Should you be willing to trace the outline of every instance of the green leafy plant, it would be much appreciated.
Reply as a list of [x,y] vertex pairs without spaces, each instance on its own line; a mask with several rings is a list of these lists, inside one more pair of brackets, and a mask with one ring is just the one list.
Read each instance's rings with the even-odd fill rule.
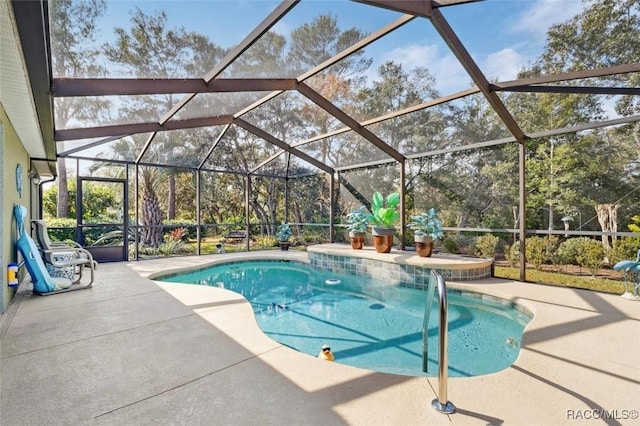
[[638,251],[640,248],[640,239],[636,237],[622,237],[622,238],[615,240],[613,246],[607,254],[610,264],[613,265],[623,260],[636,260],[638,256]]
[[491,234],[486,234],[477,237],[475,244],[475,252],[478,256],[487,258],[494,257],[494,256],[499,239],[498,237]]
[[256,242],[257,247],[261,249],[277,247],[279,243],[277,238],[272,236],[264,235],[262,236],[256,236],[255,240]]
[[277,239],[282,242],[284,242],[288,241],[292,234],[292,232],[289,224],[287,223],[282,223],[278,228],[276,234]]
[[362,233],[366,232],[369,224],[369,220],[368,220],[365,206],[361,206],[359,209],[353,210],[347,215],[346,220],[348,224],[347,229],[352,232],[357,233]]
[[577,255],[576,260],[580,266],[588,268],[591,272],[594,278],[602,265],[605,253],[602,244],[596,240],[586,239],[583,244],[581,252]]
[[431,208],[428,212],[423,212],[417,215],[410,216],[412,221],[408,223],[409,228],[413,230],[416,236],[429,236],[433,241],[444,237],[444,233],[442,229],[442,223],[436,213],[435,209]]
[[534,236],[526,240],[526,259],[534,265],[535,269],[540,270],[543,264],[550,258],[551,252],[557,241],[557,237],[552,238],[549,236],[543,238],[543,237]]
[[400,214],[398,208],[400,200],[400,196],[398,192],[389,194],[385,199],[380,192],[375,192],[372,199],[371,208],[372,212],[366,216],[368,221],[376,226],[383,227],[392,227],[396,224],[400,217]]
[[520,258],[520,241],[516,241],[510,246],[505,246],[504,253],[505,253],[505,257],[509,263],[510,267],[515,267],[519,264]]
[[576,259],[581,250],[583,245],[590,238],[584,237],[578,237],[576,238],[570,238],[562,242],[559,246],[557,251],[558,253],[558,263],[567,264],[578,264]]
[[164,242],[159,245],[158,250],[163,255],[167,256],[180,253],[183,249],[185,244],[182,240],[183,233],[178,230],[173,230],[171,233],[164,235]]
[[449,238],[444,239],[443,244],[446,250],[450,253],[457,253],[459,252],[459,248],[456,239],[451,237],[447,237]]

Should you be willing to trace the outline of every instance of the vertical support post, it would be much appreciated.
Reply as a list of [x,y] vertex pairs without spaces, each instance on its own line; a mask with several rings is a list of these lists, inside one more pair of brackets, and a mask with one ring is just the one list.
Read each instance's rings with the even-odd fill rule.
[[82,227],[82,217],[83,213],[82,196],[81,174],[80,173],[79,159],[76,159],[76,242],[82,246],[84,246]]
[[400,250],[405,250],[405,239],[404,235],[405,233],[406,219],[405,208],[406,204],[405,200],[406,196],[405,186],[406,172],[406,159],[404,159],[399,163],[400,167]]
[[526,225],[525,221],[526,211],[526,172],[525,174],[526,145],[525,141],[519,142],[519,214],[520,262],[520,272],[519,277],[520,281],[526,281]]
[[335,189],[336,185],[336,178],[333,172],[330,175],[330,208],[329,215],[330,213],[329,222],[329,241],[333,244],[335,241],[335,228],[334,224],[335,222],[336,198],[336,193]]
[[245,203],[245,230],[246,234],[245,245],[246,251],[248,252],[250,248],[250,204],[251,190],[252,182],[251,177],[248,173],[246,176]]
[[[288,174],[290,163],[291,154],[287,152],[286,156],[287,160],[286,161],[287,166],[286,169],[284,191],[285,199],[284,214],[284,218],[283,222],[288,224],[289,220],[289,192],[288,187],[289,179]],[[275,225],[277,226],[277,222]]]
[[196,212],[197,226],[196,230],[197,244],[197,256],[201,255],[201,170],[197,168],[196,173]]
[[140,241],[139,234],[139,166],[136,162],[135,167],[135,227],[135,245],[134,256],[136,261],[139,260],[139,239]]

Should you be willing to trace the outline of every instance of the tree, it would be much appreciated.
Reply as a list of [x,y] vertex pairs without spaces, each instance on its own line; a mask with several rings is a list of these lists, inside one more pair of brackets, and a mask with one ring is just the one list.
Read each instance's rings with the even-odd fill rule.
[[[55,77],[95,77],[103,74],[105,70],[96,63],[100,51],[93,45],[97,32],[96,21],[106,11],[106,4],[104,0],[57,0],[50,3],[51,20],[55,24],[50,26],[52,55],[52,69]],[[64,128],[76,120],[97,119],[109,102],[103,99],[90,99],[82,97],[58,98],[55,110],[56,128]],[[68,179],[66,165],[64,158],[59,158],[57,163],[58,169],[58,182],[57,217],[69,217],[69,200]]]
[[[587,2],[591,5],[581,13],[566,23],[554,26],[549,30],[547,47],[541,59],[559,72],[579,70],[587,68],[607,67],[627,63],[637,63],[640,59],[640,0],[604,0]],[[638,86],[640,78],[637,72],[627,74],[620,74],[598,79],[599,84],[608,83],[617,86],[626,83],[630,86]],[[635,96],[623,96],[616,103],[617,111],[625,115],[631,115],[640,111],[640,100]]]
[[[604,129],[578,134],[568,134],[530,141],[527,162],[528,207],[535,212],[543,207],[549,211],[549,228],[553,226],[553,212],[559,210],[566,213],[578,206],[590,206],[590,212],[598,204],[614,203],[638,185],[630,172],[637,169],[633,125],[628,125],[618,129]],[[548,33],[548,41],[544,52],[532,67],[520,74],[520,78],[629,63],[640,62],[640,0],[606,1],[590,3],[590,7],[566,23],[552,27]],[[602,119],[605,114],[604,98],[591,95],[563,94],[524,94],[516,93],[509,96],[506,103],[524,129],[530,132],[574,125]],[[589,79],[571,83],[577,85],[607,85],[636,84],[638,77],[632,73],[599,78],[595,82]],[[616,103],[617,112],[629,115],[638,111],[638,102],[630,97],[620,97]]]
[[[329,15],[320,15],[311,22],[302,25],[292,31],[287,60],[295,75],[299,75],[329,59],[366,36],[355,27],[344,30],[340,29],[336,17]],[[356,118],[356,97],[365,80],[365,72],[371,65],[372,59],[364,57],[364,52],[360,51],[336,63],[323,72],[312,77],[304,82],[325,98]],[[336,119],[311,102],[302,102],[299,112],[304,121],[303,125],[309,135],[325,134],[341,125]],[[347,145],[351,142],[343,137],[327,138],[304,148],[312,151],[315,157],[320,161],[327,164],[339,164],[340,158],[344,154],[343,145]]]
[[[191,77],[196,73],[203,73],[213,67],[224,51],[210,42],[203,36],[193,32],[186,32],[183,28],[171,29],[167,28],[167,15],[163,10],[154,16],[147,15],[137,8],[132,12],[131,21],[132,25],[128,31],[120,27],[115,28],[116,42],[104,46],[106,55],[113,61],[124,66],[127,71],[138,77],[153,77],[164,78]],[[160,244],[162,232],[160,204],[156,193],[160,174],[157,168],[141,167],[142,188],[142,221],[145,226],[141,242],[156,247]],[[121,107],[121,115],[141,117],[149,121],[157,120],[169,111],[179,99],[174,95],[169,94],[160,96],[140,96]],[[151,143],[145,156],[149,162],[158,162],[166,158],[171,159],[174,150],[190,142],[182,137],[185,133],[177,132],[166,132]],[[171,171],[167,174],[169,182],[167,213],[167,219],[175,219],[175,174]],[[112,148],[116,157],[120,154],[117,150],[126,151],[131,147],[131,141],[125,141]],[[138,150],[134,158],[138,157],[145,142],[140,140],[145,135],[138,135],[134,145]]]
[[[103,185],[99,183],[85,183],[83,186],[83,212],[85,216],[97,220],[114,218],[109,216],[109,211],[112,206],[116,205],[116,193],[112,187]],[[43,214],[45,218],[50,218],[57,217],[57,213],[59,209],[57,201],[59,188],[56,186],[52,186],[43,192]],[[77,190],[75,181],[71,181],[68,186],[69,196],[68,206],[65,206],[68,212],[67,218],[75,219],[77,210],[75,199]]]

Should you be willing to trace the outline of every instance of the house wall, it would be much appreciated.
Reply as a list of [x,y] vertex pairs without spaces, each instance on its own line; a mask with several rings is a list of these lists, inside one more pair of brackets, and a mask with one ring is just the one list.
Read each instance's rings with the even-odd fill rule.
[[[13,205],[21,204],[31,209],[31,192],[29,175],[30,159],[28,154],[15,132],[2,104],[0,102],[0,197],[2,201],[2,208],[0,212],[0,218],[2,225],[0,229],[0,239],[2,246],[0,253],[0,265],[2,265],[2,284],[0,288],[0,313],[4,313],[15,294],[15,289],[8,286],[7,273],[7,267],[9,263],[18,261],[15,243],[17,236],[16,223],[13,217]],[[16,184],[16,172],[17,164],[22,164],[23,184],[22,195],[18,192]],[[19,276],[24,279],[24,272]]]

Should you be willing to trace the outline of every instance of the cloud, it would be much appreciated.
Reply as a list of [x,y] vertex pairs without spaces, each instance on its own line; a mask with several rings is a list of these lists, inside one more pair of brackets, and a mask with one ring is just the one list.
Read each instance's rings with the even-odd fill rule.
[[408,46],[398,47],[381,55],[381,64],[389,60],[402,65],[403,71],[408,72],[419,67],[427,68],[431,74],[436,80],[436,87],[439,92],[443,94],[449,93],[453,91],[461,90],[469,87],[470,79],[465,71],[453,55],[448,53],[444,55],[440,54],[438,46],[434,45],[423,45],[413,44]]
[[509,31],[517,33],[525,32],[538,41],[545,39],[547,31],[552,25],[562,23],[572,18],[582,11],[583,7],[581,0],[535,0],[531,6],[523,11],[516,19]]
[[282,20],[279,20],[274,26],[272,30],[274,32],[283,36],[287,38],[289,38],[293,30],[292,26],[286,23]]
[[480,65],[481,68],[488,80],[492,80],[496,78],[499,81],[503,81],[512,80],[517,78],[517,74],[521,69],[525,63],[526,59],[512,48],[506,48],[490,54],[484,59]]

